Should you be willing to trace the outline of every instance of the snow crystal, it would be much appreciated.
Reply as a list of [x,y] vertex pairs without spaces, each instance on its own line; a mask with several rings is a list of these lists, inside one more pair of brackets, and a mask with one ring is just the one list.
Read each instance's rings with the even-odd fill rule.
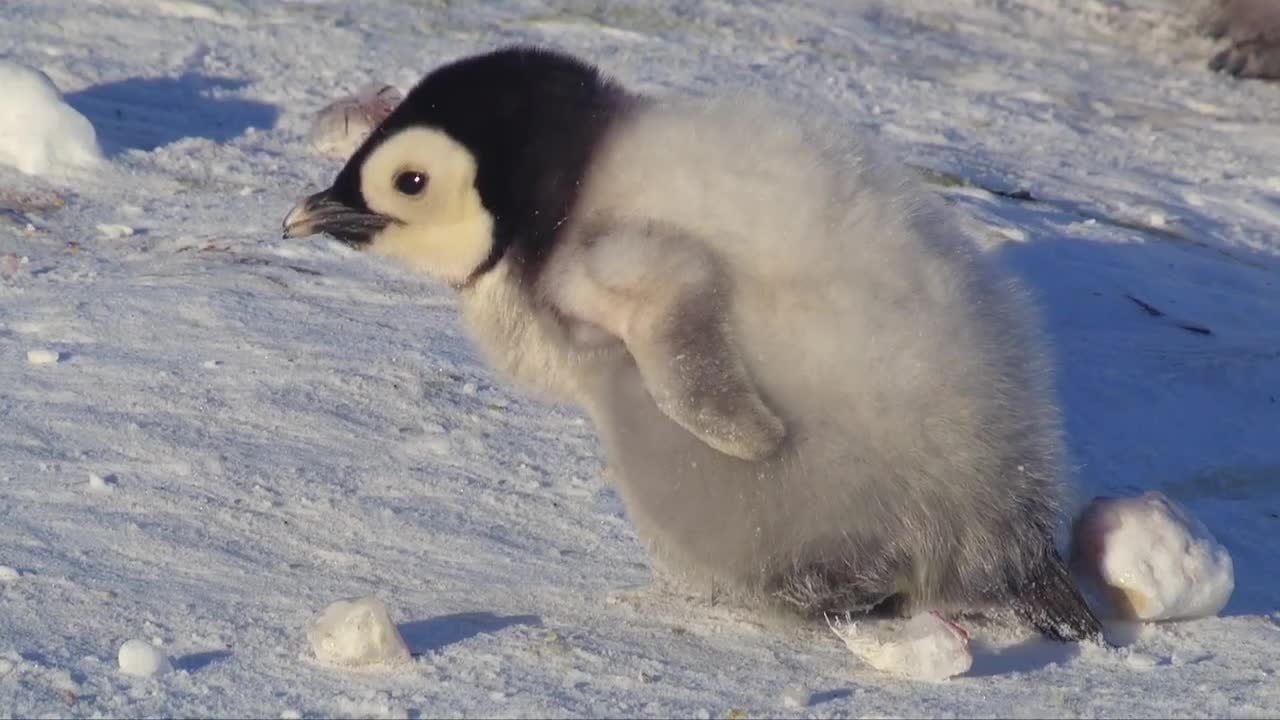
[[1116,613],[1123,617],[1150,621],[1200,618],[1217,614],[1226,604],[1234,589],[1233,562],[1227,550],[1215,539],[1206,526],[1164,494],[1152,491],[1137,497],[1103,497],[1094,499],[1075,522],[1073,560],[1077,568],[1104,589]]
[[11,581],[19,579],[21,577],[21,573],[15,568],[5,565],[0,565],[0,582],[5,581]]
[[940,681],[967,672],[972,664],[972,656],[969,650],[967,634],[955,624],[947,621],[935,613],[925,613],[916,616],[899,628],[866,633],[860,631],[857,624],[840,625],[834,622],[832,629],[854,655],[875,669],[913,679],[927,681]]
[[5,102],[0,104],[0,164],[12,166],[24,173],[32,175],[46,175],[61,169],[91,166],[103,161],[94,128],[88,119],[66,103],[54,83],[42,71],[13,62],[0,60],[0,85],[5,91]]
[[126,674],[141,677],[151,677],[163,674],[173,670],[169,659],[163,650],[142,640],[132,639],[122,644],[118,653],[118,661],[120,670]]
[[331,604],[312,623],[308,630],[308,637],[317,658],[325,663],[353,667],[408,662],[410,654],[395,624],[391,621],[384,604],[375,596],[369,595],[358,599],[338,601]]
[[29,364],[36,365],[54,364],[58,362],[60,358],[59,352],[47,349],[32,349],[27,351],[27,360]]

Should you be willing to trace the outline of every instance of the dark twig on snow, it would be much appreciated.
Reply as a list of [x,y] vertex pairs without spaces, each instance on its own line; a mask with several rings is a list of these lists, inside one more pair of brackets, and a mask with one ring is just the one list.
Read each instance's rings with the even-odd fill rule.
[[1125,297],[1135,303],[1149,315],[1155,317],[1161,317],[1165,315],[1163,311],[1144,301],[1131,294],[1126,293]]
[[[1131,294],[1127,293],[1123,296],[1137,305],[1148,315],[1152,317],[1165,317],[1166,313],[1158,308]],[[1175,324],[1180,328],[1193,333],[1203,335],[1213,335],[1212,330],[1207,327],[1198,324],[1175,320]]]

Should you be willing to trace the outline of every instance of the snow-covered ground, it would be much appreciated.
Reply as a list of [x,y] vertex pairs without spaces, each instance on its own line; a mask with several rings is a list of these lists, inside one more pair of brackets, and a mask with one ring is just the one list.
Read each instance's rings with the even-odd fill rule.
[[[0,8],[0,58],[40,68],[93,125],[107,163],[72,181],[0,168],[0,717],[13,716],[795,716],[1276,716],[1280,708],[1280,260],[1280,85],[1229,81],[1204,70],[1210,44],[1182,34],[1166,1],[958,0],[748,2],[309,0],[6,0]],[[1233,555],[1236,589],[1220,618],[1143,626],[1108,624],[1119,650],[1047,644],[1004,622],[969,622],[973,668],[946,683],[914,683],[864,667],[826,627],[779,626],[732,610],[627,589],[650,579],[643,553],[602,476],[599,448],[577,412],[535,402],[498,385],[460,335],[449,292],[391,264],[351,253],[327,240],[280,241],[280,219],[299,196],[328,182],[338,165],[304,143],[313,112],[374,79],[406,87],[439,61],[511,41],[543,41],[589,56],[640,90],[698,92],[748,85],[828,102],[926,172],[936,188],[986,226],[984,237],[1043,297],[1060,365],[1061,394],[1085,496],[1159,490],[1189,509]],[[372,595],[384,602],[414,661],[378,670],[341,668],[315,658],[306,629],[331,602]]]

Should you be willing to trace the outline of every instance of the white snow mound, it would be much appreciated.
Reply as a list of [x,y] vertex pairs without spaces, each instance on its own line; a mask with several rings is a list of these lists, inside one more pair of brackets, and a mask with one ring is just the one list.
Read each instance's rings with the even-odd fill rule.
[[110,492],[114,490],[116,482],[113,476],[103,476],[96,473],[89,473],[88,478],[88,485],[89,489],[95,492]]
[[1121,617],[1148,621],[1192,619],[1216,615],[1226,604],[1234,589],[1233,562],[1227,550],[1216,540],[1204,524],[1164,494],[1154,491],[1135,497],[1103,497],[1094,499],[1077,520],[1073,531],[1073,561],[1079,571],[1101,586],[1115,613]]
[[338,601],[331,604],[314,620],[308,629],[308,637],[316,657],[324,663],[350,667],[361,667],[402,663],[410,660],[410,653],[397,628],[390,618],[384,604],[375,596],[369,595],[358,599]]
[[46,175],[70,169],[91,167],[103,161],[94,128],[90,121],[64,101],[61,94],[49,77],[39,70],[10,61],[0,60],[0,88],[4,89],[5,100],[0,105],[0,164],[9,165],[28,175]]
[[967,672],[973,666],[967,634],[958,626],[931,612],[918,615],[899,628],[868,632],[861,631],[857,624],[832,624],[832,629],[854,655],[875,669],[916,680],[929,681],[941,681]]
[[166,673],[173,669],[168,657],[164,651],[147,642],[135,639],[131,639],[122,644],[118,652],[118,661],[120,669],[123,673],[139,677],[152,677]]

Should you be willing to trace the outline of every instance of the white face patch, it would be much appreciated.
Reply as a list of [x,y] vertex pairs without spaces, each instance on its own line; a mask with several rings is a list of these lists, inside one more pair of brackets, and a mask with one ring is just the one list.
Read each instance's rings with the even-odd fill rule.
[[[491,251],[493,220],[481,202],[475,183],[477,163],[469,151],[441,130],[417,127],[403,130],[381,143],[366,159],[361,169],[361,192],[371,210],[389,217],[395,221],[371,238],[370,252],[396,258],[415,269],[449,282],[463,282],[485,261]],[[414,195],[403,191],[414,189],[414,184],[404,182],[406,173],[420,173],[426,184]]]

